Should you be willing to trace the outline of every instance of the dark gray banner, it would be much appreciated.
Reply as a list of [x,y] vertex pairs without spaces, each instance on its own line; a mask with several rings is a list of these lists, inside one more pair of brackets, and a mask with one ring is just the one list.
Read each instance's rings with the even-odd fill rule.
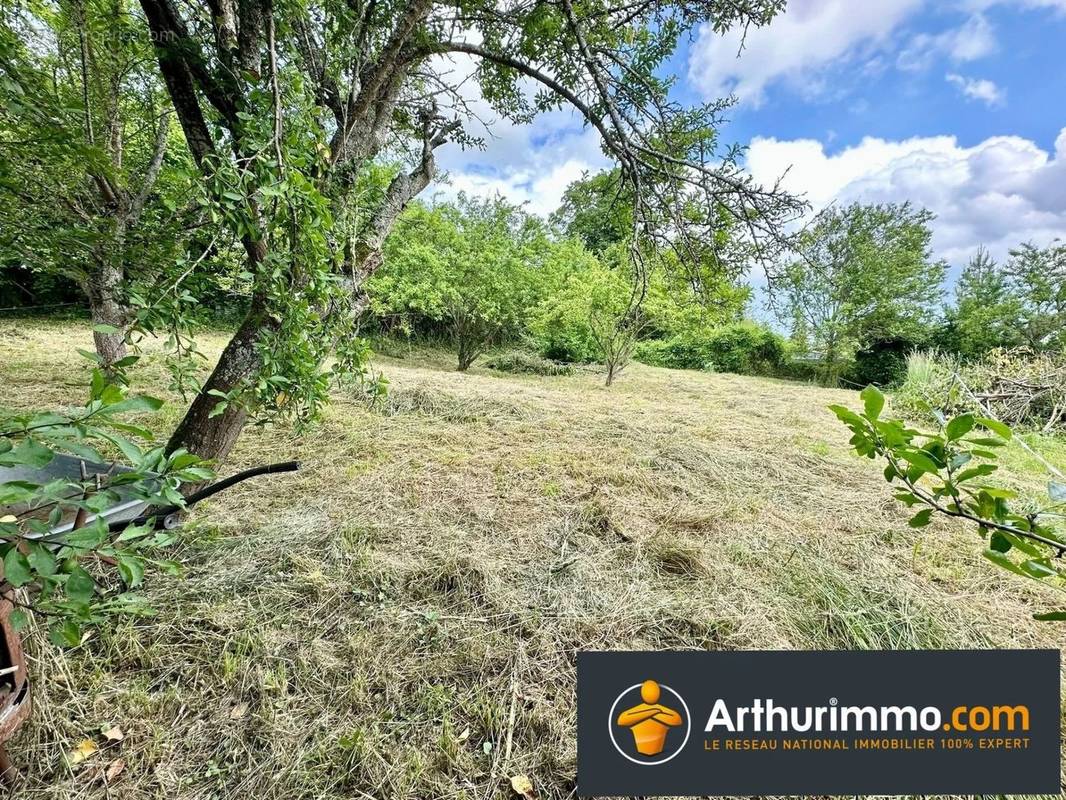
[[686,652],[586,652],[578,654],[578,791],[580,795],[1013,794],[1057,794],[1061,791],[1060,738],[1061,711],[1059,651]]

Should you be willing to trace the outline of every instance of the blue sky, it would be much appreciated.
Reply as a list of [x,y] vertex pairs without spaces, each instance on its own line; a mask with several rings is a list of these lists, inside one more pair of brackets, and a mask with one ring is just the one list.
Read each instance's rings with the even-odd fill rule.
[[[1066,121],[1066,114],[1060,113],[1066,87],[1066,2],[1059,8],[1005,4],[974,11],[962,4],[942,3],[923,6],[884,35],[857,36],[847,51],[820,64],[815,60],[791,74],[767,70],[752,77],[742,66],[753,55],[745,54],[735,65],[730,90],[747,81],[748,88],[727,132],[729,138],[745,142],[757,136],[819,139],[833,152],[871,135],[894,140],[951,133],[966,147],[996,135],[1011,134],[1024,137],[1049,150]],[[670,66],[680,78],[678,96],[698,101],[706,84],[688,71],[694,47],[683,39]],[[986,81],[995,87],[990,96],[964,94],[965,81]],[[887,29],[894,17],[887,14],[881,17]],[[751,89],[760,85],[761,97]]]
[[[677,76],[676,96],[694,102],[734,93],[739,98],[722,138],[749,146],[747,167],[759,181],[772,182],[787,171],[786,187],[807,197],[815,210],[835,202],[914,202],[935,211],[934,248],[956,271],[979,246],[985,245],[999,258],[1020,241],[1047,243],[1066,232],[1066,0],[791,0],[786,11],[765,28],[748,31],[744,52],[737,58],[740,30],[720,36],[701,29],[682,42],[667,68]],[[566,111],[542,115],[530,126],[495,125],[486,150],[464,152],[451,145],[440,156],[450,179],[435,189],[446,196],[460,190],[486,195],[499,193],[539,214],[551,212],[569,181],[606,166],[596,135]]]

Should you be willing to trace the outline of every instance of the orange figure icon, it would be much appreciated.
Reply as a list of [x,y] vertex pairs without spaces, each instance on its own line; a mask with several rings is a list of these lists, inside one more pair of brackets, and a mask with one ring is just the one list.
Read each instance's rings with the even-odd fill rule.
[[676,711],[658,703],[660,696],[660,687],[654,680],[646,680],[641,686],[641,697],[644,702],[622,712],[616,721],[619,726],[631,728],[637,750],[640,754],[650,756],[663,752],[668,728],[682,725],[684,721],[681,715]]

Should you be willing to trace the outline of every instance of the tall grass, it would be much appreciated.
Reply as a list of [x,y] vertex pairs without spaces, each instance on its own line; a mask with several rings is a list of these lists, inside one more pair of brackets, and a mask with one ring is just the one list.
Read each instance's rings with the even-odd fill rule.
[[892,404],[896,410],[909,416],[932,419],[932,409],[947,412],[954,410],[960,403],[960,389],[956,377],[962,366],[955,356],[935,350],[920,351],[914,350],[907,357],[905,378],[892,397]]

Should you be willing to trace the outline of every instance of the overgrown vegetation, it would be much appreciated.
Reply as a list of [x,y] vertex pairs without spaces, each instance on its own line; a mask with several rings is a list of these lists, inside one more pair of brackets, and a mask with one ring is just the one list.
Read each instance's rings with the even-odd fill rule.
[[980,361],[967,362],[954,355],[933,351],[913,352],[908,359],[905,379],[893,395],[893,406],[915,418],[932,419],[935,411],[952,414],[968,411],[989,415],[1010,425],[1047,432],[1062,430],[1066,425],[1066,356],[1061,352],[1034,352],[1026,348],[992,350]]
[[[0,483],[0,506],[16,508],[16,513],[0,516],[0,555],[5,583],[20,592],[11,621],[17,631],[27,626],[27,610],[39,613],[47,619],[51,639],[55,644],[72,647],[82,643],[84,626],[98,624],[113,615],[151,613],[145,599],[133,591],[142,585],[146,570],[159,569],[176,576],[181,567],[164,553],[177,539],[172,532],[154,529],[154,518],[111,526],[102,512],[122,501],[136,500],[158,508],[183,508],[184,499],[178,490],[183,482],[199,483],[213,476],[199,458],[183,451],[168,453],[153,444],[151,431],[124,418],[128,415],[158,410],[162,402],[144,395],[127,395],[122,387],[107,382],[101,370],[93,371],[90,396],[84,407],[71,413],[0,414],[0,466],[26,471],[21,478]],[[33,477],[54,460],[58,452],[82,459],[82,475],[59,475],[48,481]],[[106,473],[86,474],[83,462],[106,464],[100,449],[115,450],[127,464],[118,471],[116,461]]]

